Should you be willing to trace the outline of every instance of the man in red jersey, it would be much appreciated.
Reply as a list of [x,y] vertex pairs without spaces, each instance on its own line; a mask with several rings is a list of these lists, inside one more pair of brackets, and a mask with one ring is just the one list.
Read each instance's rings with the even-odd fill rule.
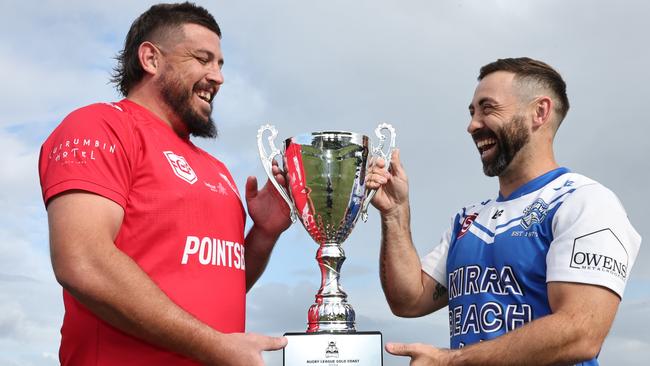
[[[220,44],[221,32],[214,18],[204,9],[189,3],[155,5],[136,19],[128,33],[113,80],[126,98],[119,102],[95,104],[81,108],[68,115],[43,144],[39,164],[42,191],[48,214],[52,263],[56,277],[64,289],[65,316],[62,328],[60,358],[62,365],[263,365],[261,351],[282,349],[287,339],[245,333],[245,295],[263,271],[277,238],[290,225],[288,208],[269,184],[258,191],[256,178],[249,176],[246,186],[247,207],[254,224],[244,237],[246,214],[234,181],[224,164],[193,144],[188,136],[214,137],[217,133],[211,117],[213,99],[224,80],[221,71],[223,60]],[[281,184],[284,180],[278,168],[273,168]]]

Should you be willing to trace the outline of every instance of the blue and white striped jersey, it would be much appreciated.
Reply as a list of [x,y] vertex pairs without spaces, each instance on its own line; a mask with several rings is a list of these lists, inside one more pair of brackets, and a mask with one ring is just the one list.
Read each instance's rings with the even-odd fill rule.
[[[463,208],[453,219],[452,223],[437,247],[422,259],[423,270],[448,290],[449,304],[450,348],[456,348],[494,338],[551,312],[548,301],[546,283],[553,281],[573,282],[605,286],[621,296],[638,252],[641,238],[630,223],[618,198],[609,190],[595,181],[564,168],[557,168],[525,184],[510,195]],[[595,359],[584,365],[598,365]]]

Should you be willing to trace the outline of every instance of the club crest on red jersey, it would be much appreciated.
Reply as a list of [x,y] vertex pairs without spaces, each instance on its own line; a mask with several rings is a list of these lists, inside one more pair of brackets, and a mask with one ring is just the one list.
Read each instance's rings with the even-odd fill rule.
[[472,213],[474,214],[469,215],[464,219],[460,230],[457,235],[457,239],[460,239],[469,229],[473,222],[476,218],[479,215],[476,213]]
[[170,164],[175,175],[180,178],[193,185],[198,179],[195,173],[185,159],[185,158],[170,151],[164,151],[163,153],[167,159]]

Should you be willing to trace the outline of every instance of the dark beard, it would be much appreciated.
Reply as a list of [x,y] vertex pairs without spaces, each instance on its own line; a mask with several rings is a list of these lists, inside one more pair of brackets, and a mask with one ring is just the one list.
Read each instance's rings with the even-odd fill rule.
[[530,138],[530,134],[524,125],[524,117],[516,114],[508,123],[495,132],[497,139],[497,154],[495,158],[490,161],[483,161],[483,168],[485,175],[492,177],[501,175],[505,171],[516,155],[528,142]]
[[189,134],[198,137],[213,138],[218,136],[218,132],[215,124],[210,115],[207,120],[191,107],[192,90],[185,92],[180,79],[173,79],[165,75],[173,75],[174,70],[168,69],[163,72],[160,81],[161,93],[164,100],[183,122],[185,125]]

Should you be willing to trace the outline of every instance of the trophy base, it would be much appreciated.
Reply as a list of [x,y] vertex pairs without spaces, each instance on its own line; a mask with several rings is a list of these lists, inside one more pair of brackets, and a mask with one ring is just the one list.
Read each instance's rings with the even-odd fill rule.
[[329,366],[346,365],[365,366],[383,366],[382,334],[376,330],[366,332],[342,333],[285,333],[284,336],[288,338],[288,343],[283,352],[283,366],[311,366],[316,365]]

